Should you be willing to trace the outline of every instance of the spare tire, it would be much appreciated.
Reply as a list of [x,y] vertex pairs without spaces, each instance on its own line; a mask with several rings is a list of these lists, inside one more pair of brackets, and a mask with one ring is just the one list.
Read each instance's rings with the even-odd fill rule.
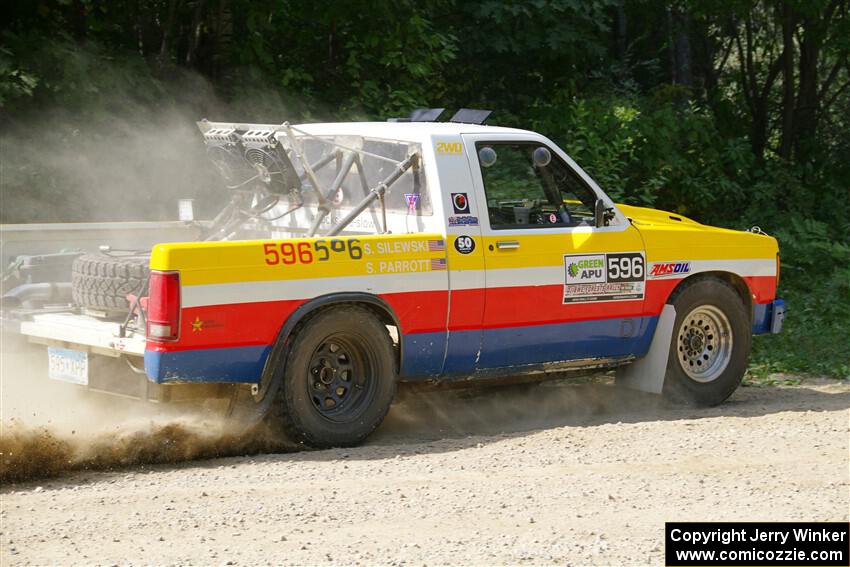
[[111,313],[126,313],[129,308],[128,294],[141,295],[149,277],[149,255],[134,255],[114,256],[103,254],[84,254],[75,260],[72,267],[72,294],[74,302],[81,307],[91,308]]

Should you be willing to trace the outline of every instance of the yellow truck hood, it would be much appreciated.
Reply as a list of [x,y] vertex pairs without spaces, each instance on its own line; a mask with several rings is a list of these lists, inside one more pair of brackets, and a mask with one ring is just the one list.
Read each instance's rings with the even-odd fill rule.
[[620,204],[616,206],[628,217],[633,221],[636,221],[641,224],[650,224],[654,225],[663,224],[671,224],[680,225],[683,223],[689,223],[695,225],[701,224],[693,220],[678,214],[656,209]]
[[646,248],[648,261],[664,261],[710,259],[760,259],[775,258],[778,251],[778,243],[774,238],[766,235],[705,225],[678,214],[654,209],[618,204],[617,206],[632,222],[642,235]]

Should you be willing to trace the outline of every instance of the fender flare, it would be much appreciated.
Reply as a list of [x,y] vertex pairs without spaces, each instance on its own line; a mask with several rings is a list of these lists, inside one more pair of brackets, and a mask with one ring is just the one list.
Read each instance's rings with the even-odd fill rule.
[[[324,295],[310,300],[299,306],[289,317],[282,327],[278,335],[277,341],[286,341],[300,322],[318,310],[344,303],[367,303],[373,310],[378,309],[377,314],[401,331],[401,325],[393,310],[383,299],[376,295],[364,292],[342,292]],[[401,344],[401,334],[398,340]]]

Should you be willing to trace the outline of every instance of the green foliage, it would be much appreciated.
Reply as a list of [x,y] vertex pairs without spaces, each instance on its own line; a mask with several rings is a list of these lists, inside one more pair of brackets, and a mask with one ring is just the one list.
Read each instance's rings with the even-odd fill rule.
[[266,86],[283,90],[296,105],[305,104],[313,112],[330,107],[334,116],[395,115],[445,96],[446,86],[440,79],[447,65],[456,56],[458,39],[449,31],[437,31],[429,14],[443,10],[450,4],[439,0],[390,2],[385,0],[371,5],[369,10],[359,2],[334,3],[332,10],[324,3],[278,3],[267,13],[257,10],[253,2],[237,2],[245,17],[234,26],[250,40],[234,46],[234,56],[239,63],[259,67],[266,82]]
[[775,233],[780,242],[782,261],[780,292],[790,306],[785,330],[782,334],[756,340],[751,360],[751,372],[759,378],[774,372],[791,373],[807,373],[850,379],[850,240],[838,241],[831,238],[832,231],[827,223],[812,219],[793,218]]
[[0,47],[0,109],[19,98],[24,97],[31,97],[39,82],[38,77],[25,69],[21,68],[17,62],[14,54],[10,49]]

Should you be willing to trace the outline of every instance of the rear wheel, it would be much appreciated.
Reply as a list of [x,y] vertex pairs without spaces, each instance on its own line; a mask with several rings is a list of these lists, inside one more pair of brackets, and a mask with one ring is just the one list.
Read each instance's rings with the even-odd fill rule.
[[319,448],[359,444],[378,427],[388,411],[396,390],[396,375],[393,347],[386,327],[372,312],[356,305],[325,310],[310,319],[297,331],[288,355],[283,379],[278,395],[278,418],[291,439]]
[[719,404],[729,397],[739,385],[746,371],[751,342],[751,328],[748,310],[739,295],[731,286],[720,280],[704,279],[688,285],[673,299],[676,315],[663,392],[668,399],[689,405],[708,406]]

